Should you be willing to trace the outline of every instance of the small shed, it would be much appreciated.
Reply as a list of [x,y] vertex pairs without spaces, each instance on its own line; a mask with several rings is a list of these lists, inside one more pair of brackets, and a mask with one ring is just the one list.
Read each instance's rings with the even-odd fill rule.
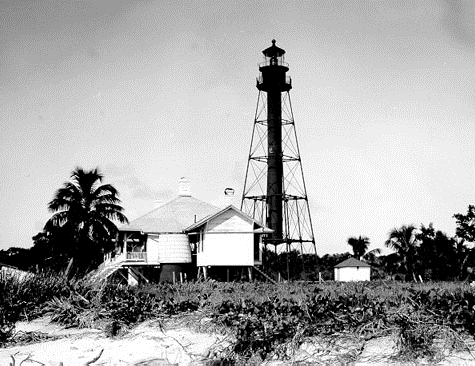
[[370,281],[371,269],[370,265],[357,259],[352,257],[338,264],[334,268],[334,277],[335,281]]

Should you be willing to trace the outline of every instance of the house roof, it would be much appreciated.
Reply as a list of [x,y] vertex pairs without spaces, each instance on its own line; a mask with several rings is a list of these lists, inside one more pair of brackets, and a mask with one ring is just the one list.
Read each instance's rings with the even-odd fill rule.
[[258,225],[262,229],[255,230],[255,232],[264,233],[271,233],[274,231],[266,227],[232,205],[230,205],[218,211],[211,215],[207,216],[193,224],[185,229],[186,232],[189,232],[203,225],[216,217],[229,210],[232,210],[245,219]]
[[371,267],[370,265],[355,258],[351,257],[340,263],[333,267],[336,267],[334,268],[351,267]]
[[185,228],[202,219],[221,210],[217,207],[190,196],[184,196],[182,195],[169,202],[134,220],[127,225],[121,226],[120,231],[141,231],[147,233],[182,233]]

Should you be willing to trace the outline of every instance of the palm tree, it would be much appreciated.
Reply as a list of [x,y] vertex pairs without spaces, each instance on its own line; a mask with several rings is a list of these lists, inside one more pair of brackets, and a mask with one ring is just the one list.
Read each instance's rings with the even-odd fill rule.
[[[469,279],[471,272],[468,270],[467,263],[471,263],[470,262],[469,258],[473,258],[475,251],[474,247],[468,247],[465,242],[465,238],[460,238],[456,236],[453,240],[454,240],[455,250],[457,258],[456,263],[457,261],[458,277],[460,280]],[[466,278],[466,272],[468,272],[468,276]]]
[[79,266],[83,270],[92,265],[97,265],[101,258],[102,253],[111,245],[111,239],[115,238],[118,231],[114,221],[121,223],[129,223],[123,212],[117,190],[110,184],[100,185],[104,176],[96,169],[86,171],[78,166],[71,174],[71,181],[64,183],[62,188],[58,189],[53,199],[48,205],[48,209],[54,213],[45,226],[45,231],[54,232],[54,228],[63,228],[68,234],[73,246],[72,253]]
[[354,255],[355,258],[359,260],[362,256],[363,257],[367,250],[370,244],[370,241],[368,237],[362,236],[361,235],[357,238],[353,237],[348,238],[347,243],[352,247]]
[[381,249],[379,248],[375,248],[365,253],[362,258],[366,261],[368,262],[377,264],[378,262],[378,260],[377,256],[381,254]]
[[412,225],[404,225],[399,228],[393,228],[388,234],[388,240],[386,240],[385,245],[391,249],[395,250],[401,262],[400,264],[405,272],[406,276],[411,276],[415,282],[415,276],[414,267],[416,259],[416,253],[418,245],[418,241],[416,237],[416,227]]

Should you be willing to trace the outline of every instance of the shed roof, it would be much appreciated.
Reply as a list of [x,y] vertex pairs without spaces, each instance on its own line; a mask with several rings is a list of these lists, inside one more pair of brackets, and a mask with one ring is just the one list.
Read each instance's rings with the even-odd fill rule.
[[350,267],[371,267],[370,265],[355,258],[351,257],[340,263],[335,266],[335,268]]
[[134,220],[127,225],[121,226],[120,231],[135,231],[139,230],[148,233],[182,233],[184,229],[191,225],[195,222],[215,213],[219,211],[219,208],[210,204],[190,196],[179,196],[171,201]]

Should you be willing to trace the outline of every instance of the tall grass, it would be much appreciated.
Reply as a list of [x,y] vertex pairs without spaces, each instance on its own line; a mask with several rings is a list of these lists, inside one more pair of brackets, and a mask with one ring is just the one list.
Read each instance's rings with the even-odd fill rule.
[[54,296],[64,296],[68,289],[67,280],[52,274],[41,274],[21,279],[11,274],[5,273],[0,273],[0,344],[5,343],[13,333],[15,322],[21,319],[31,319],[37,317],[40,313],[41,305]]

